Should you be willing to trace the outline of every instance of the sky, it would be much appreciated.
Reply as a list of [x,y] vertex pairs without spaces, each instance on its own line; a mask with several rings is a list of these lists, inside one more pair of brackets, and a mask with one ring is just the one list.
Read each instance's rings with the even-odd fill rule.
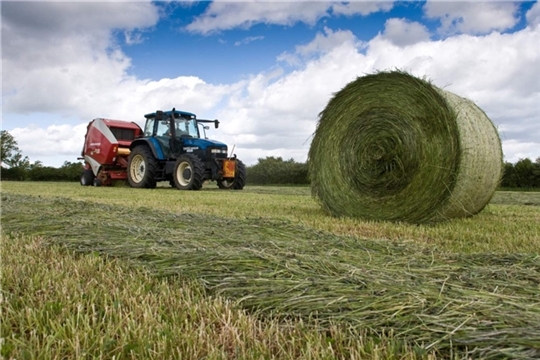
[[473,101],[486,112],[497,128],[501,137],[505,161],[515,162],[522,158],[540,158],[540,6],[539,2],[389,1],[372,2],[278,1],[149,2],[145,1],[1,2],[2,128],[14,136],[23,154],[48,166],[61,166],[65,161],[76,162],[82,149],[87,123],[97,117],[134,121],[143,126],[146,113],[174,108],[196,113],[199,119],[220,119],[220,128],[208,130],[208,138],[226,142],[247,165],[256,164],[258,159],[273,156],[305,162],[320,113],[334,94],[357,77],[383,70],[405,70],[416,76],[428,78],[437,86]]

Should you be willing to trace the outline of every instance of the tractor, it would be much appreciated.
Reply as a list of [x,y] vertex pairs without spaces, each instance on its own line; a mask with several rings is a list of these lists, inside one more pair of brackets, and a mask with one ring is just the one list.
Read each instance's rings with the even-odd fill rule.
[[159,111],[145,115],[146,121],[143,137],[135,139],[130,146],[130,154],[128,159],[127,176],[130,186],[138,188],[154,188],[157,181],[168,181],[177,188],[183,190],[200,190],[205,180],[217,181],[219,188],[240,190],[244,187],[246,180],[246,170],[244,164],[234,156],[228,157],[227,145],[218,141],[210,140],[201,135],[201,131],[205,135],[207,127],[198,124],[213,123],[216,129],[219,125],[219,120],[199,120],[193,113],[178,111],[174,109],[170,111]]
[[232,154],[228,157],[228,149],[226,144],[206,138],[206,131],[210,127],[204,124],[213,123],[217,129],[220,121],[197,119],[195,114],[174,109],[170,111],[158,111],[145,115],[146,123],[143,130],[134,123],[102,119],[95,119],[89,124],[81,159],[85,159],[85,170],[81,176],[81,185],[110,185],[113,179],[126,179],[132,188],[155,188],[158,181],[168,181],[170,185],[181,190],[200,190],[206,180],[215,181],[220,189],[242,190],[246,182],[246,169],[244,164]]

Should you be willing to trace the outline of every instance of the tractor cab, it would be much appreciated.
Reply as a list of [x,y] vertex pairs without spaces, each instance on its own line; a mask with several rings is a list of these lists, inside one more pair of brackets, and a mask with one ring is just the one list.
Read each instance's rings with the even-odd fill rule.
[[194,114],[180,111],[166,111],[168,112],[158,111],[158,112],[145,115],[146,120],[145,131],[144,129],[145,136],[166,136],[170,137],[174,135],[177,137],[186,136],[199,138],[199,133],[196,116]]
[[[174,109],[171,111],[158,111],[145,115],[146,121],[144,132],[144,136],[156,139],[159,143],[165,158],[174,157],[195,147],[205,148],[213,142],[207,139],[206,134],[207,127],[204,123],[212,122],[217,129],[219,125],[219,120],[203,120],[197,119],[195,114]],[[222,143],[224,149],[226,155],[226,145]]]

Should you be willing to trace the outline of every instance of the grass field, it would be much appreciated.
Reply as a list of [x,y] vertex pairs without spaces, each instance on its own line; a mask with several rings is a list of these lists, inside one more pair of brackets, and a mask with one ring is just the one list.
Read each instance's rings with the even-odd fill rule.
[[208,187],[198,192],[181,192],[168,188],[137,190],[126,187],[96,188],[63,183],[2,182],[2,294],[1,355],[7,358],[28,359],[77,358],[140,358],[343,359],[488,358],[540,358],[540,193],[498,192],[488,207],[476,217],[427,226],[331,218],[324,214],[306,187],[248,187],[242,192],[221,191]]

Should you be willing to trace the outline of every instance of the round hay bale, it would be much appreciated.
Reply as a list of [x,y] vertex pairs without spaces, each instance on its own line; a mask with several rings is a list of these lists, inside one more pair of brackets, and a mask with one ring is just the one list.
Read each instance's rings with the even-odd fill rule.
[[378,220],[402,221],[414,223],[436,222],[474,215],[481,211],[492,197],[500,181],[503,166],[501,143],[496,129],[486,114],[471,101],[436,87],[427,81],[400,71],[378,73],[357,78],[334,95],[321,113],[310,149],[308,158],[312,194],[319,199],[324,209],[332,215]]

